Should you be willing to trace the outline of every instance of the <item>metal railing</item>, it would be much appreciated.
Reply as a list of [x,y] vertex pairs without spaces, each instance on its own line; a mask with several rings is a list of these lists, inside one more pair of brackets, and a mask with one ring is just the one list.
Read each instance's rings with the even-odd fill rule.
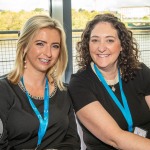
[[[19,31],[0,31],[0,68],[0,75],[2,75],[8,73],[11,69],[13,67],[16,53],[16,47]],[[139,27],[138,30],[133,29],[133,34],[139,45],[140,51],[140,60],[146,64],[146,65],[150,67],[150,28],[146,30],[139,30]],[[72,33],[72,45],[73,59],[72,57],[73,65],[73,72],[76,72],[78,69],[75,58],[76,54],[75,45],[76,47],[76,41],[77,43],[80,39],[81,33],[82,33],[82,29],[80,30],[73,30]],[[6,38],[5,39],[6,35],[9,35],[6,37],[9,37],[13,35],[15,37],[11,38]],[[5,35],[4,37],[2,36],[1,38],[1,35]]]
[[13,67],[16,54],[16,45],[19,33],[19,31],[0,31],[0,75],[2,75],[8,73],[12,67]]

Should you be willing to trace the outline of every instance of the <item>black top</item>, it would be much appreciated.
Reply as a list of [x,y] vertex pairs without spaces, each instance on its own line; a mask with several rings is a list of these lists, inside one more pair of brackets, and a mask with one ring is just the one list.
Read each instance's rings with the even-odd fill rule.
[[[4,128],[2,136],[0,139],[0,150],[11,150],[32,149],[36,147],[38,138],[39,121],[36,115],[32,109],[25,93],[18,85],[11,84],[6,78],[0,80],[0,118],[2,121]],[[46,133],[38,150],[42,150],[50,148],[62,150],[80,150],[80,140],[78,135],[77,130],[74,113],[71,103],[70,98],[67,91],[61,91],[57,88],[56,93],[50,98],[49,115],[49,122],[48,127]],[[32,99],[41,114],[43,115],[43,100]]]
[[[73,75],[72,74],[71,80],[69,86],[69,91],[71,95],[74,107],[76,112],[82,108],[86,105],[96,100],[98,100],[107,111],[115,120],[118,124],[123,130],[128,130],[128,126],[126,121],[120,110],[111,98],[107,92],[105,88],[99,80],[95,73],[93,71],[91,67],[92,66],[88,66],[86,70],[81,71]],[[142,65],[142,69],[137,70],[135,79],[130,81],[126,83],[122,81],[124,93],[125,93],[127,100],[131,113],[133,121],[133,127],[140,127],[148,131],[147,138],[150,138],[150,110],[145,100],[145,96],[150,95],[150,69],[143,64]],[[83,137],[88,150],[111,150],[115,149],[105,144],[93,135],[80,123],[82,127],[83,131],[84,137]],[[115,86],[116,90],[115,93],[118,98],[122,102],[119,88],[119,84],[118,82]]]

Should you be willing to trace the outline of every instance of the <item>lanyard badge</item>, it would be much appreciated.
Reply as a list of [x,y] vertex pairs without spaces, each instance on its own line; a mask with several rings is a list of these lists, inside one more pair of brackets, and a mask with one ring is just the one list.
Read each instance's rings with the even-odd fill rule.
[[108,85],[105,80],[99,69],[97,68],[96,64],[94,64],[94,68],[97,75],[99,79],[102,83],[109,94],[114,102],[115,102],[118,107],[122,113],[128,124],[128,131],[132,132],[133,130],[133,123],[131,113],[128,105],[127,100],[122,87],[122,82],[119,69],[118,70],[119,84],[121,95],[122,100],[123,102],[123,106],[120,102],[114,93]]
[[33,102],[30,96],[29,95],[29,94],[25,87],[23,78],[22,76],[21,81],[25,89],[27,97],[28,97],[28,100],[32,108],[36,115],[39,120],[40,126],[39,124],[38,137],[37,148],[40,145],[44,136],[45,135],[49,120],[49,88],[48,79],[46,78],[45,88],[44,93],[44,113],[43,118],[37,108]]
[[135,127],[134,130],[134,134],[136,134],[140,136],[145,137],[147,136],[148,131],[139,127]]

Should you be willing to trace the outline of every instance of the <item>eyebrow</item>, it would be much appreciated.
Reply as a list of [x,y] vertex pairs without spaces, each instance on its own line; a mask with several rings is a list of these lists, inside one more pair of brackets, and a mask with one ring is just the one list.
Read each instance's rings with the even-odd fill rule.
[[99,38],[99,36],[94,35],[89,38]]
[[[39,42],[48,43],[45,41],[41,40],[37,40],[35,41],[36,43]],[[60,43],[59,42],[55,42],[51,44],[59,44],[60,46]]]
[[[100,36],[94,35],[89,38],[100,38]],[[116,37],[109,35],[107,36],[104,37],[106,38],[116,38]]]
[[48,43],[45,41],[41,40],[37,40],[34,42],[39,42]]

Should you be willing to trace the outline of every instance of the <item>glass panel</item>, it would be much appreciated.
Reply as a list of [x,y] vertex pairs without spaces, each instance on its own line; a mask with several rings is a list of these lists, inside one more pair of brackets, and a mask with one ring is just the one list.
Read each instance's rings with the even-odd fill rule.
[[139,45],[140,53],[140,60],[144,62],[146,65],[150,67],[150,38],[150,2],[149,0],[137,1],[126,0],[122,1],[118,0],[113,1],[111,0],[102,1],[98,0],[77,0],[72,0],[72,25],[73,33],[72,31],[73,40],[72,38],[73,52],[73,72],[75,73],[78,69],[78,68],[75,57],[76,55],[76,44],[80,39],[82,32],[85,27],[86,23],[93,18],[96,14],[107,13],[109,12],[112,13],[121,19],[130,30],[132,30],[133,34]]

